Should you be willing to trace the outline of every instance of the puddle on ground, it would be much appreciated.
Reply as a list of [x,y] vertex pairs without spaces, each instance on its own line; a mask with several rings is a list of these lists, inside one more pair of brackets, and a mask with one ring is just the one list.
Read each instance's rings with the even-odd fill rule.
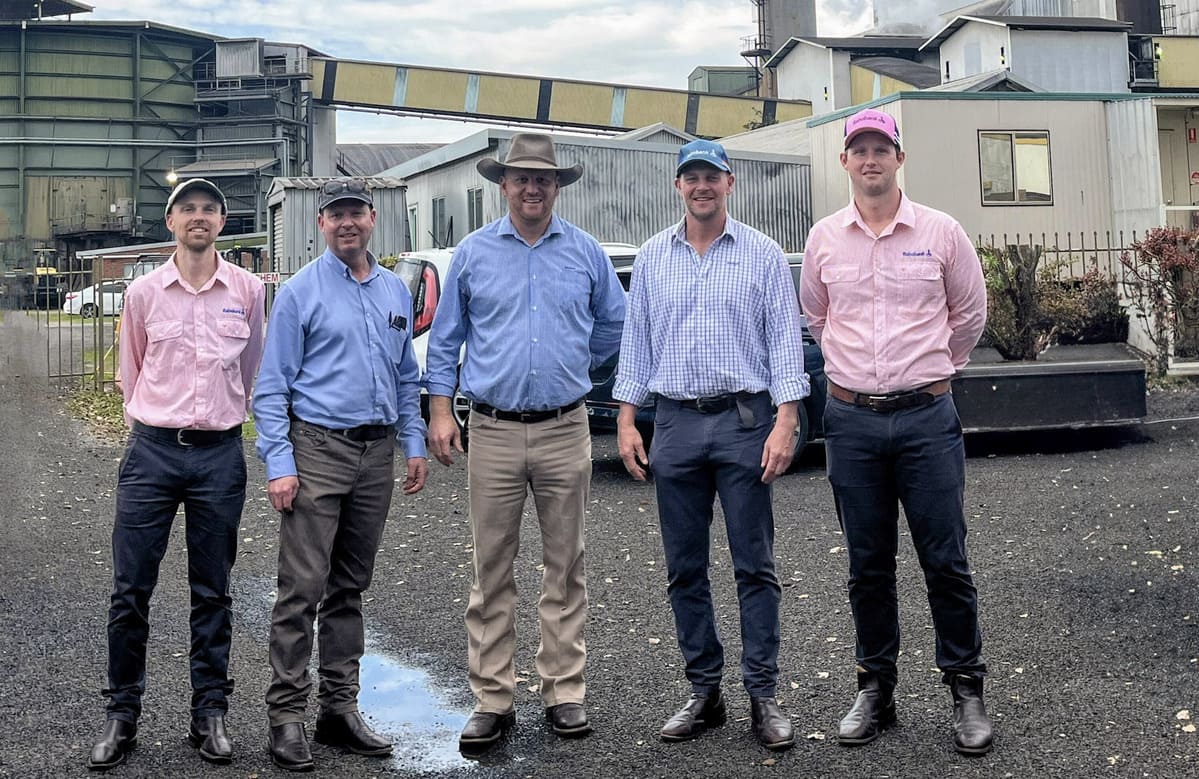
[[[370,725],[393,740],[393,762],[397,768],[411,772],[432,773],[480,766],[480,756],[463,757],[458,748],[458,736],[469,715],[468,711],[457,711],[448,706],[434,679],[425,671],[380,654],[366,654],[361,658],[359,703],[361,712]],[[233,584],[234,618],[245,623],[248,629],[269,628],[275,597],[275,580],[269,577],[235,576]],[[481,762],[519,760],[498,744]],[[315,683],[318,676],[315,645],[309,671]],[[368,646],[379,643],[368,625],[365,638]]]
[[477,763],[462,756],[458,749],[458,736],[468,717],[467,713],[449,709],[434,689],[429,674],[419,669],[403,665],[393,659],[369,653],[361,658],[359,706],[364,716],[372,727],[392,737],[394,745],[393,760],[401,768],[424,772],[432,772],[475,767]]

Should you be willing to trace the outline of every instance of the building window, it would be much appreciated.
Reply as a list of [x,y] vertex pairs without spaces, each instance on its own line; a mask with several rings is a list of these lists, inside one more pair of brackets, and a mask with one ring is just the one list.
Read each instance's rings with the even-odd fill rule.
[[483,192],[481,188],[472,188],[467,190],[468,231],[472,232],[483,226],[483,215],[482,196]]
[[434,244],[435,248],[443,248],[448,244],[446,226],[446,205],[444,196],[432,199],[432,224]]
[[418,206],[413,205],[408,207],[408,221],[410,245],[411,249],[416,250],[420,245],[420,235],[418,229]]
[[1049,140],[1048,131],[979,131],[980,180],[983,205],[1007,206],[1014,205],[1053,205]]

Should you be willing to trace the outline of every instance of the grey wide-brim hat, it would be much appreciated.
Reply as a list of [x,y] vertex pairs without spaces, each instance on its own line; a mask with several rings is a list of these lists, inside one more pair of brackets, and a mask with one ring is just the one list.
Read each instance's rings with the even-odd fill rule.
[[512,136],[506,158],[502,162],[489,158],[479,160],[476,167],[480,174],[490,181],[498,184],[506,168],[514,168],[538,170],[552,170],[557,173],[559,186],[567,186],[575,182],[582,176],[583,166],[579,164],[567,167],[558,166],[552,139],[549,135],[529,133],[519,133]]

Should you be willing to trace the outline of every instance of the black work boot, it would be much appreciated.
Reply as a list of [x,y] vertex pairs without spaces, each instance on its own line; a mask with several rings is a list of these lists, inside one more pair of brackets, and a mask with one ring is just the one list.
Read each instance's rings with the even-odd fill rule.
[[954,703],[953,718],[953,741],[955,750],[964,755],[975,756],[983,755],[991,751],[993,739],[993,725],[987,714],[983,697],[983,678],[956,674],[950,678],[950,688]]
[[877,738],[883,729],[895,723],[896,715],[892,688],[884,687],[876,674],[859,669],[857,674],[859,691],[852,707],[839,724],[838,743],[845,746],[858,746],[870,743]]

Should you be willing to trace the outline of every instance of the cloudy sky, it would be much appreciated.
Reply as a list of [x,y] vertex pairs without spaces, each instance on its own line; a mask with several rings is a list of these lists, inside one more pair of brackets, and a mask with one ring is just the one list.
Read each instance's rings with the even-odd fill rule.
[[[741,39],[757,32],[751,0],[391,0],[344,0],[332,4],[307,0],[88,0],[97,10],[80,18],[148,20],[228,37],[253,37],[305,44],[332,56],[373,61],[686,89],[688,75],[697,65],[745,65],[739,54]],[[476,132],[478,125],[340,111],[337,138],[342,142],[448,141]],[[816,0],[819,35],[840,35],[858,33],[871,26],[871,0]]]

